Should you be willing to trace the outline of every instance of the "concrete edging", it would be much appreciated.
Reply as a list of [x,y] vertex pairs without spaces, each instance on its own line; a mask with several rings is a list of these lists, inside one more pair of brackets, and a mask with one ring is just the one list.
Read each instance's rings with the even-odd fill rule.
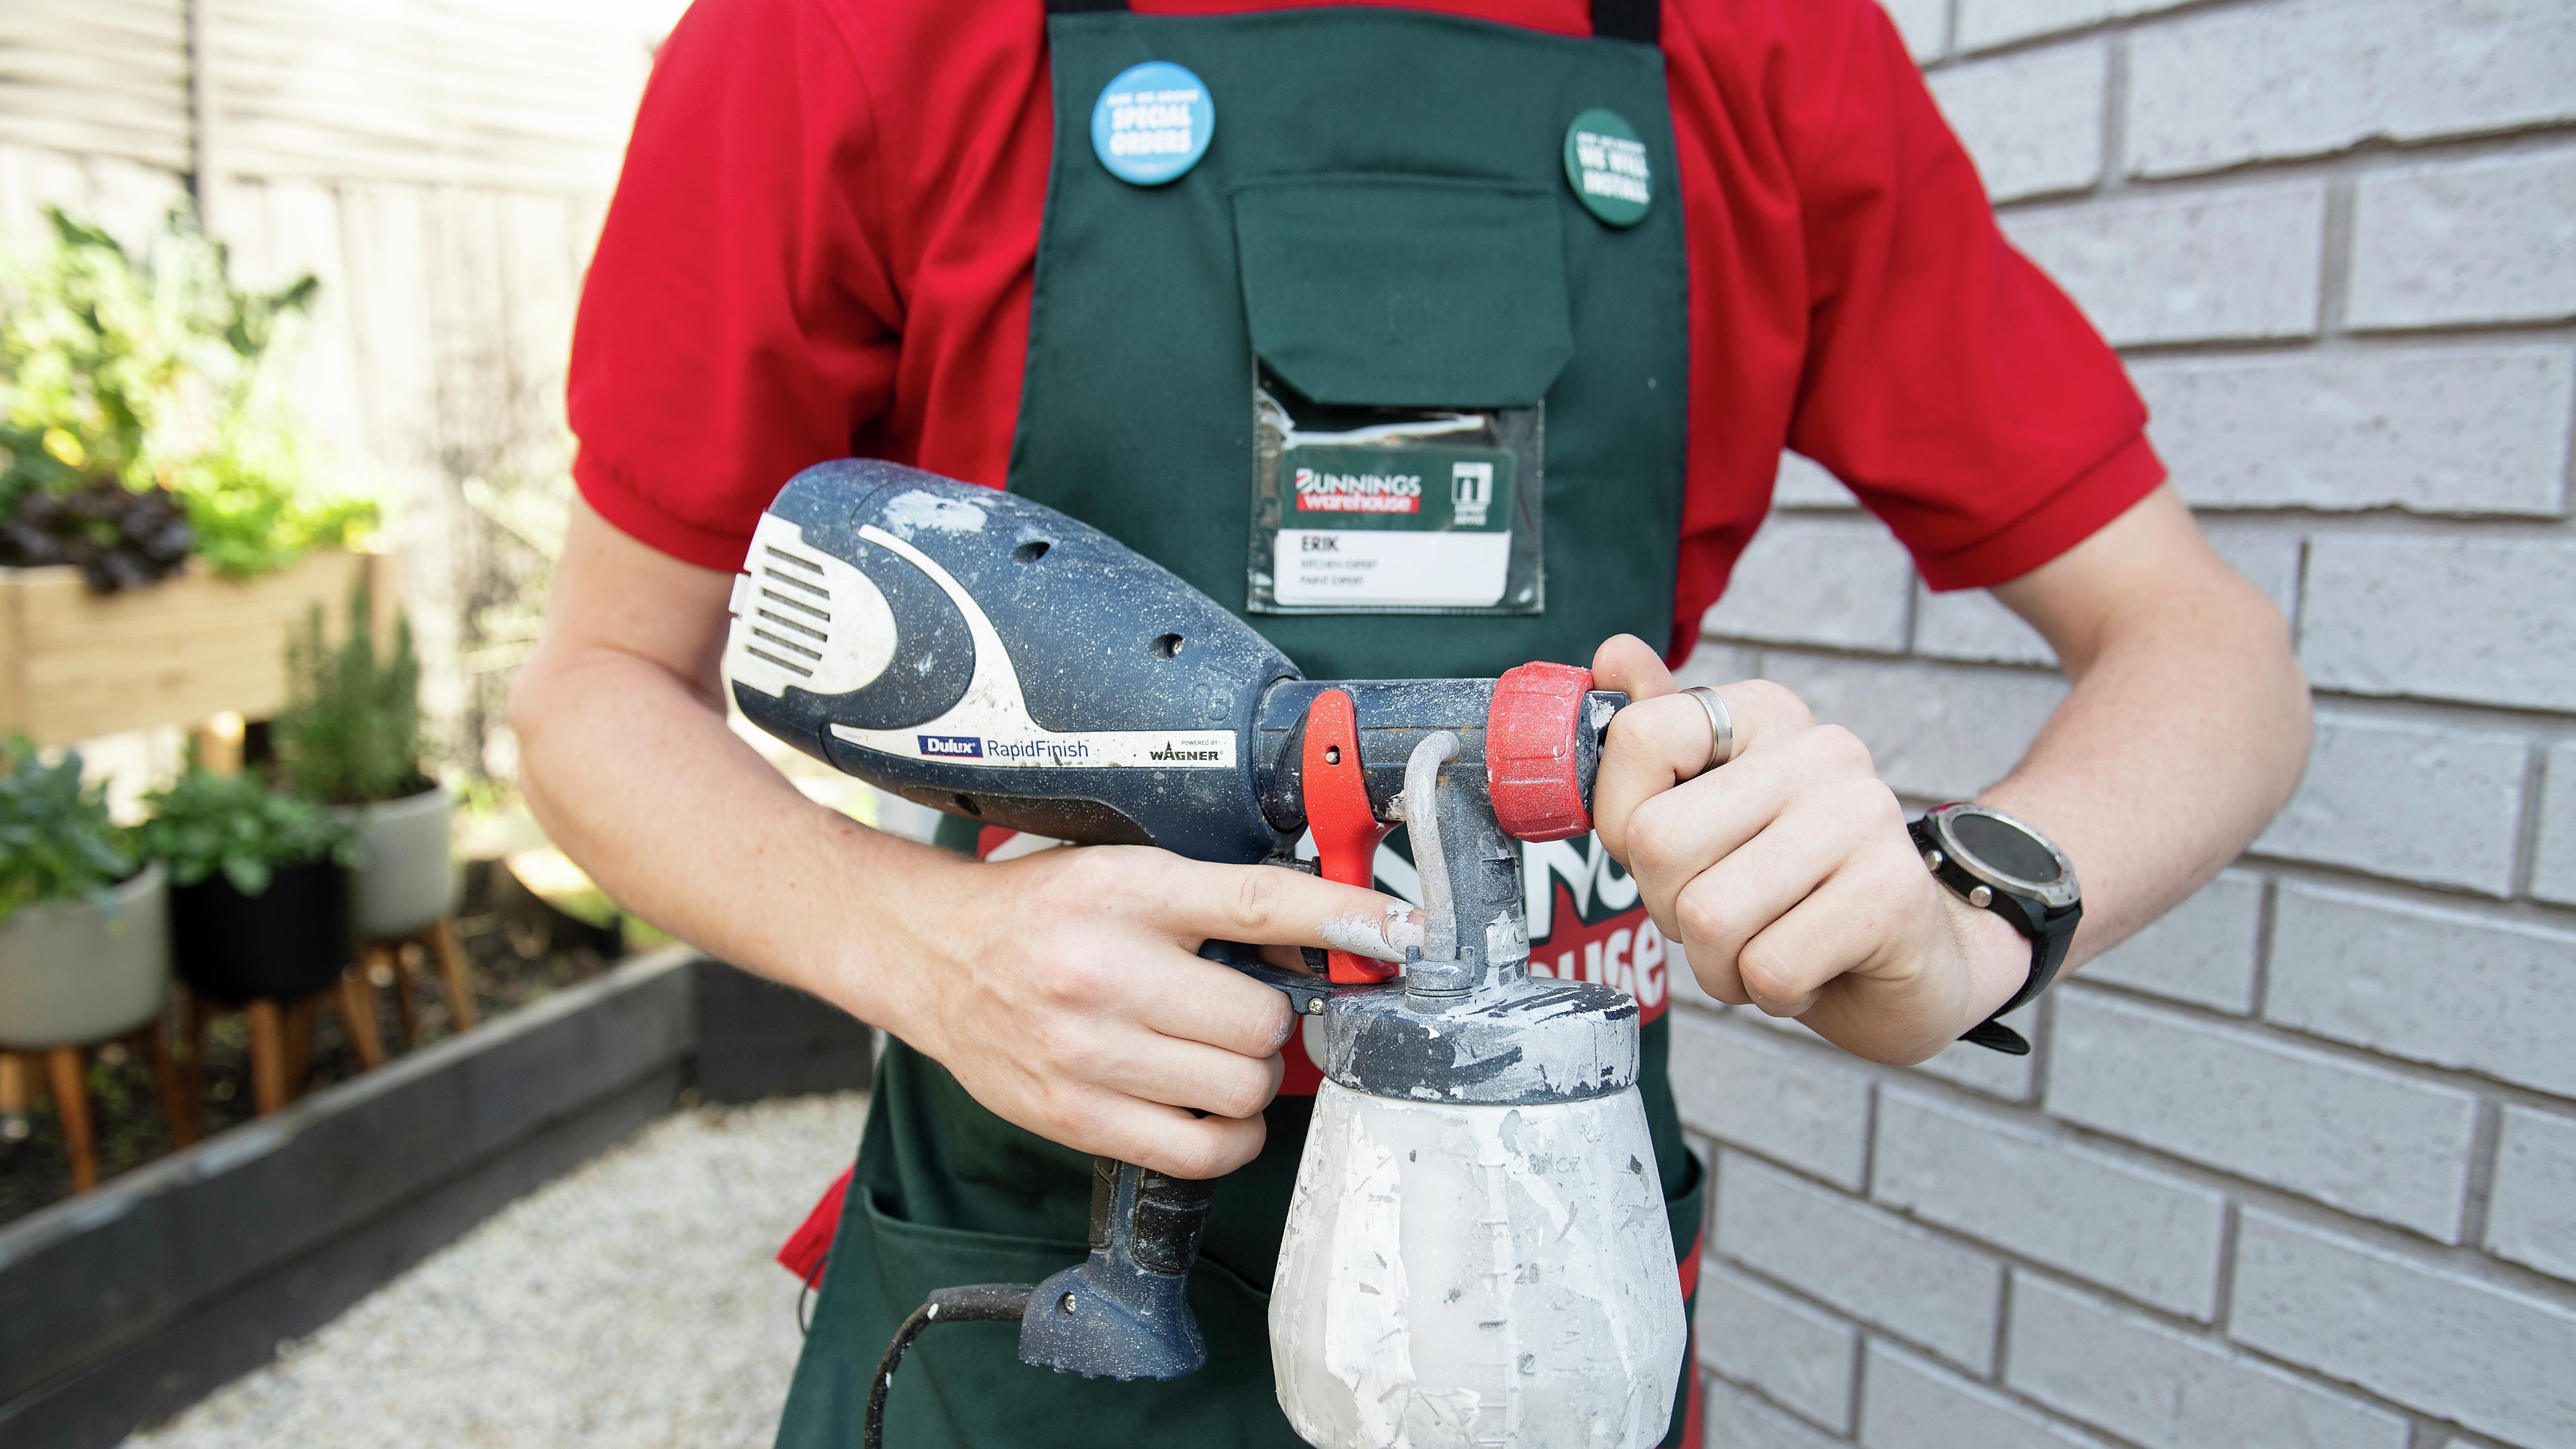
[[616,1142],[673,1106],[690,1087],[719,1102],[863,1086],[868,1066],[868,1030],[821,1003],[677,947],[637,959],[465,1034],[442,1041],[0,1229],[0,1440],[29,1448],[106,1446],[269,1360],[281,1342],[304,1334],[508,1203]]

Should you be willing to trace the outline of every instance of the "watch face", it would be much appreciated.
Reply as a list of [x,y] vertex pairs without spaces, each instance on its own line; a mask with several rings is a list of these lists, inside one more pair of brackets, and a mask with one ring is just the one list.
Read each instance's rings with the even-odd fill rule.
[[1961,868],[2002,890],[2037,897],[2046,905],[2060,908],[2075,903],[2080,894],[2073,872],[2061,853],[2039,833],[2011,817],[1982,806],[1961,804],[1942,807],[1931,814],[1941,840]]

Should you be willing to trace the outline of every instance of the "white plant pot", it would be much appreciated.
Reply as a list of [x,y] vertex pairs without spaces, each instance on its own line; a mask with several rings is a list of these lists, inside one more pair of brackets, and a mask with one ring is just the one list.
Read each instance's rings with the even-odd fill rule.
[[337,807],[335,812],[356,826],[366,855],[357,873],[355,924],[361,937],[377,938],[404,936],[421,930],[454,910],[460,895],[461,875],[452,857],[451,832],[454,798],[443,784],[402,799],[365,806]]
[[165,868],[155,861],[98,900],[76,900],[22,908],[0,925],[0,1047],[22,1050],[91,1043],[128,1035],[157,1018],[167,1000],[171,974],[168,886]]

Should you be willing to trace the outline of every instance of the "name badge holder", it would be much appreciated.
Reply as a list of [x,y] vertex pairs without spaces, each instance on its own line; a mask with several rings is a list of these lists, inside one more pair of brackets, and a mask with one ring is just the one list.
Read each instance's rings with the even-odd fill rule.
[[1542,444],[1544,406],[1483,410],[1329,407],[1304,399],[1261,366],[1255,396],[1256,457],[1247,610],[1259,614],[1417,614],[1536,615],[1544,609]]

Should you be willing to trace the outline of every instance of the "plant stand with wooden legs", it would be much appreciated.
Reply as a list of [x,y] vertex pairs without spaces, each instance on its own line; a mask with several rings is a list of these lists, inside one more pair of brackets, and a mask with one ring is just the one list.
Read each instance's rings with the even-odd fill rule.
[[441,917],[425,928],[404,936],[383,938],[363,942],[360,953],[361,971],[373,981],[375,963],[382,962],[393,986],[398,1023],[406,1045],[418,1044],[420,1025],[414,999],[412,960],[414,948],[435,964],[456,1031],[471,1030],[479,1021],[472,991],[470,965],[449,917]]
[[[173,1147],[186,1147],[196,1141],[196,1119],[159,1020],[133,1032],[107,1041],[54,1046],[41,1050],[0,1051],[0,1109],[23,1112],[38,1094],[51,1092],[62,1127],[75,1192],[87,1192],[98,1184],[96,1133],[85,1079],[89,1053],[96,1047],[121,1044],[144,1054],[149,1060]],[[42,1076],[33,1069],[41,1058]]]
[[336,1012],[363,1071],[380,1067],[385,1057],[371,997],[360,968],[351,968],[327,989],[292,1002],[263,998],[237,1004],[217,1002],[191,992],[188,999],[184,1022],[189,1048],[187,1083],[192,1099],[201,1086],[208,1023],[219,1010],[242,1010],[248,1022],[254,1100],[259,1116],[277,1112],[300,1094],[309,1069],[314,1014],[325,1009]]

